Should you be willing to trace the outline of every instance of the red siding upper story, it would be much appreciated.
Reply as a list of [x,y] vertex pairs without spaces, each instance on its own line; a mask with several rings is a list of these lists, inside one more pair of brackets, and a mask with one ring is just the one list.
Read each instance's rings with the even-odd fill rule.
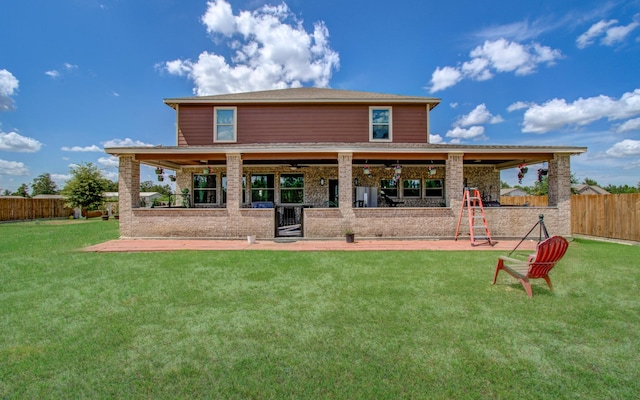
[[[369,104],[237,104],[237,144],[274,143],[312,143],[323,142],[358,143],[369,142]],[[177,108],[178,122],[178,146],[215,145],[213,140],[214,118],[214,106],[203,104],[182,104]],[[392,143],[428,143],[428,120],[426,104],[387,104],[392,110]],[[378,103],[376,107],[386,106]],[[225,103],[225,107],[234,105]]]

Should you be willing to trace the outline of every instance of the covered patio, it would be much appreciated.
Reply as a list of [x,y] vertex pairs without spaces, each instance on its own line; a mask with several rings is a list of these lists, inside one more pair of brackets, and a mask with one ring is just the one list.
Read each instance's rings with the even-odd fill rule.
[[[484,209],[494,238],[519,238],[543,213],[548,228],[553,234],[570,235],[570,156],[585,152],[587,148],[550,146],[477,146],[428,144],[306,143],[305,144],[188,146],[107,148],[106,152],[120,158],[119,178],[121,238],[161,237],[166,238],[241,238],[252,235],[264,240],[290,235],[281,229],[286,210],[293,210],[294,225],[300,225],[294,235],[306,238],[341,238],[346,231],[353,231],[360,237],[381,238],[445,238],[454,236],[461,208],[464,187],[476,187],[491,206]],[[549,207],[499,207],[500,171],[524,164],[531,166],[546,164],[549,186]],[[141,208],[139,202],[140,167],[143,163],[161,169],[164,174],[175,170],[176,198],[187,197],[187,202],[177,201],[168,208]],[[205,194],[196,184],[205,179],[211,186]],[[385,198],[389,198],[396,204],[392,208]]]

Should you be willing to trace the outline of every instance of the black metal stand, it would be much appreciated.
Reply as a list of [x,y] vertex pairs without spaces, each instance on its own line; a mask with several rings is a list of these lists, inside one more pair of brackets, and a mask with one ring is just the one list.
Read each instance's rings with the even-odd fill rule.
[[534,225],[531,229],[521,240],[518,244],[509,254],[510,257],[512,253],[516,251],[516,250],[525,239],[533,232],[536,227],[539,227],[539,236],[538,243],[540,243],[543,239],[543,233],[545,239],[549,239],[549,235],[548,232],[544,223],[544,215],[540,213],[538,222]]

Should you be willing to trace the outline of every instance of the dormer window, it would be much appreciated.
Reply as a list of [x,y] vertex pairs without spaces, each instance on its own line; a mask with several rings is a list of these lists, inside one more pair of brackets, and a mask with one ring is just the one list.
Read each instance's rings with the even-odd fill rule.
[[237,117],[237,111],[235,107],[214,107],[214,142],[221,143],[233,143],[237,141],[237,131],[236,127]]
[[369,107],[369,118],[370,126],[369,131],[370,137],[370,141],[374,142],[381,141],[388,142],[392,141],[392,111],[391,107]]

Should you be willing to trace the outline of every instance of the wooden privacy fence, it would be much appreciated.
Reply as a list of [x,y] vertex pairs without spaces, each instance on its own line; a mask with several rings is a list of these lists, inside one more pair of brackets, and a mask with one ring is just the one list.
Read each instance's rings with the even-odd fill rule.
[[500,204],[510,206],[521,206],[544,207],[548,207],[548,196],[537,196],[530,195],[526,196],[500,196]]
[[2,197],[0,200],[0,221],[24,220],[28,220],[44,218],[64,218],[73,215],[73,209],[65,207],[65,201],[61,199],[33,198],[11,197]]
[[571,200],[572,218],[571,225],[573,234],[579,234],[635,241],[640,241],[640,194],[611,194],[607,195],[572,195]]

